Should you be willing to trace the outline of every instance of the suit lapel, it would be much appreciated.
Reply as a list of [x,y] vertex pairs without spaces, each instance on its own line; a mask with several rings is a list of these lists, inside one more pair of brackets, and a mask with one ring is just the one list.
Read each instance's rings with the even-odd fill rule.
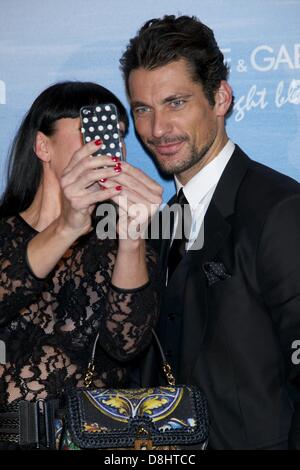
[[[228,221],[230,216],[234,213],[237,192],[243,178],[248,168],[250,160],[236,144],[235,150],[224,171],[220,179],[204,219],[204,245],[202,250],[194,250],[193,247],[199,244],[197,239],[192,248],[187,255],[191,264],[193,264],[212,259],[225,242],[231,230],[231,225]],[[163,227],[165,234],[161,243],[160,256],[161,264],[164,268],[164,272],[166,272],[167,261],[170,244],[170,239],[167,235],[167,230]],[[174,203],[175,195],[168,203],[169,208]],[[174,221],[171,220],[171,234]]]
[[[232,230],[232,220],[236,203],[237,192],[247,170],[250,160],[237,146],[218,184],[204,219],[204,249],[187,252],[186,260],[189,264],[189,270],[185,290],[184,318],[182,335],[182,360],[180,368],[182,372],[181,381],[186,382],[190,376],[198,355],[209,339],[220,312],[213,312],[209,311],[207,280],[202,267],[205,262],[212,261],[217,257],[219,252],[230,252],[228,240]],[[230,269],[233,261],[227,257],[226,262],[230,266],[225,266]]]
[[185,288],[184,303],[184,316],[182,324],[182,344],[181,365],[180,369],[182,374],[179,378],[181,382],[186,382],[192,371],[200,351],[205,345],[208,338],[208,333],[211,329],[211,324],[214,320],[212,314],[209,310],[207,295],[207,281],[202,267],[204,262],[212,260],[222,248],[226,242],[231,231],[231,226],[223,217],[212,200],[204,221],[205,234],[204,232],[204,246],[202,250],[193,251],[189,251],[186,256],[186,260],[189,264],[189,269]]
[[204,244],[202,252],[202,263],[206,261],[214,258],[217,253],[222,247],[230,233],[231,229],[231,226],[222,215],[218,208],[213,200],[212,200],[210,204],[204,220]]
[[204,219],[204,227],[205,229],[204,238],[203,261],[211,261],[222,247],[230,233],[231,229],[230,217],[234,214],[236,203],[236,199],[239,187],[247,171],[250,160],[241,150],[237,145],[235,150],[224,171],[220,179]]

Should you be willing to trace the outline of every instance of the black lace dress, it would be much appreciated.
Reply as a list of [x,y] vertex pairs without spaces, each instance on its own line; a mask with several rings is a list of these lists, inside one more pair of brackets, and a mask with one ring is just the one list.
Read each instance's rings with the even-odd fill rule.
[[[148,247],[147,258],[150,281],[140,288],[129,290],[116,288],[110,283],[116,254],[116,241],[102,241],[97,238],[95,231],[82,237],[74,243],[47,278],[42,280],[34,276],[26,261],[26,249],[28,241],[37,234],[19,215],[0,221],[0,339],[6,344],[6,364],[0,364],[0,404],[7,404],[19,399],[31,400],[59,397],[66,385],[82,386],[84,374],[90,357],[93,343],[98,330],[100,334],[96,356],[96,374],[92,387],[126,385],[126,364],[151,342],[151,327],[156,323],[158,299],[158,286],[156,258],[153,252]],[[130,277],[130,265],[127,273]]]

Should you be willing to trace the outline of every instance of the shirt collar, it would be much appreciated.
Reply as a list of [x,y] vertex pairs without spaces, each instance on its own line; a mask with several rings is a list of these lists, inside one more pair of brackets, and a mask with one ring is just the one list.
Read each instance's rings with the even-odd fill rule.
[[[193,177],[184,187],[184,194],[190,205],[191,209],[195,209],[201,201],[217,184],[224,170],[234,151],[235,145],[230,139],[228,141],[219,154],[195,175]],[[175,176],[175,181],[177,193],[183,186]]]

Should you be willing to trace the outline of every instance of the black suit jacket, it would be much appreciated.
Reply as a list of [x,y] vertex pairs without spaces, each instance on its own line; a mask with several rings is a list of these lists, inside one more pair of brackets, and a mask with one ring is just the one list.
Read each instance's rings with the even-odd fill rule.
[[[204,246],[202,250],[189,251],[178,266],[167,288],[176,297],[174,305],[181,305],[178,311],[180,338],[178,346],[180,355],[177,383],[196,384],[207,394],[210,417],[210,446],[214,449],[237,449],[268,448],[288,439],[292,448],[300,448],[300,366],[292,363],[292,342],[300,339],[300,185],[295,181],[251,160],[237,147],[224,171],[215,191],[204,220]],[[169,338],[167,325],[173,322],[168,302],[163,303],[158,330],[164,349]],[[149,350],[142,373],[143,385],[153,385],[158,358]],[[165,275],[170,239],[153,242],[159,248],[161,264]],[[209,282],[206,272],[213,262],[222,267],[226,274]]]

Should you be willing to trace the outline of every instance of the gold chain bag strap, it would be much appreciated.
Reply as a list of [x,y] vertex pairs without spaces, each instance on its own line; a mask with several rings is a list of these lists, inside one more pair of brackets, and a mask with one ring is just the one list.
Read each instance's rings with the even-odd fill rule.
[[207,444],[208,436],[208,416],[206,399],[203,393],[197,386],[175,385],[175,379],[170,365],[166,359],[157,336],[153,329],[153,334],[159,349],[163,364],[163,369],[167,382],[166,386],[143,388],[118,389],[114,388],[90,388],[93,378],[95,367],[94,362],[99,332],[94,343],[92,354],[85,377],[84,388],[73,389],[67,393],[66,428],[62,449],[126,449],[130,450],[177,449],[181,446],[205,449]]

